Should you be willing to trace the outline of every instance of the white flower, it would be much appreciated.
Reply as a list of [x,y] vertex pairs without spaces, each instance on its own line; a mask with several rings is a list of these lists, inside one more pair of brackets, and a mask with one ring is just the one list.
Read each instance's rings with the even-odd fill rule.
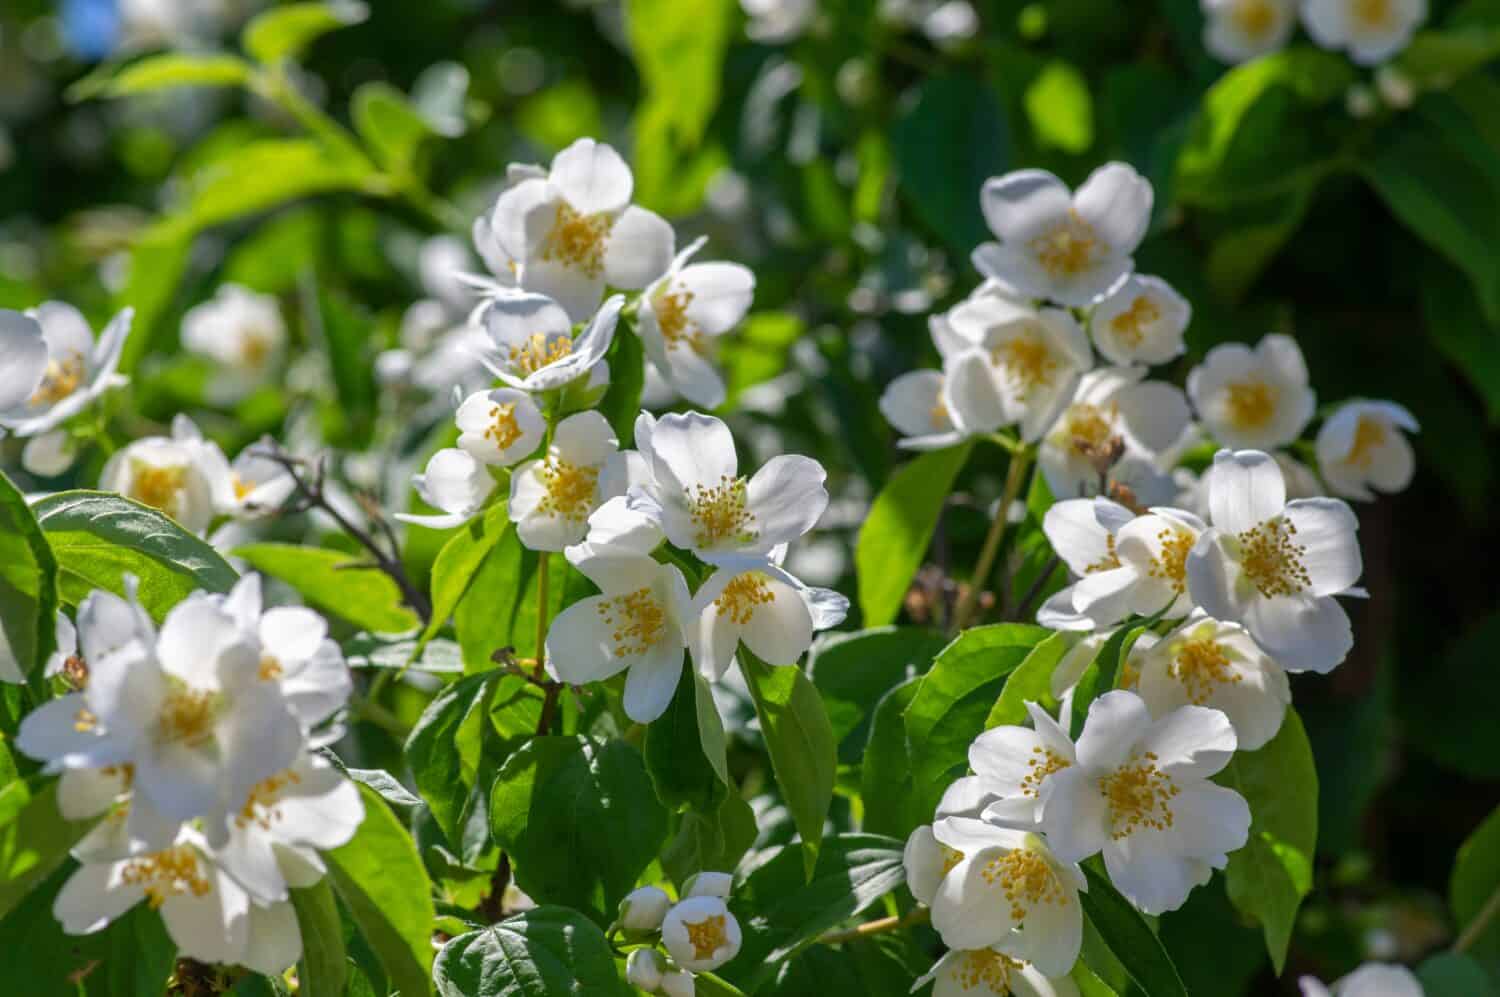
[[463,450],[447,447],[431,456],[423,474],[414,475],[413,484],[423,501],[442,511],[437,514],[396,513],[395,518],[400,521],[436,529],[447,529],[461,525],[479,512],[494,490],[495,482],[485,465]]
[[527,178],[500,195],[487,224],[504,257],[517,264],[517,286],[554,298],[574,321],[583,321],[598,307],[607,286],[634,290],[644,288],[668,269],[675,249],[671,227],[654,213],[630,204],[634,181],[628,166],[612,147],[584,138],[557,154],[546,177]]
[[1302,21],[1309,34],[1318,45],[1331,49],[1347,49],[1350,58],[1360,65],[1372,65],[1385,61],[1405,48],[1417,28],[1427,17],[1427,0],[1303,0]]
[[1282,49],[1297,26],[1296,0],[1201,0],[1205,18],[1204,43],[1209,52],[1224,63],[1240,63]]
[[[1054,551],[1077,580],[1121,567],[1117,548],[1119,531],[1135,517],[1135,513],[1111,499],[1095,497],[1060,500],[1049,507],[1043,518],[1043,531]],[[1037,622],[1051,629],[1070,630],[1093,630],[1099,626],[1087,615],[1076,610],[1074,600],[1077,590],[1075,583],[1058,591],[1041,606],[1037,615]]]
[[1424,990],[1418,979],[1406,968],[1398,965],[1377,963],[1367,963],[1328,987],[1310,976],[1303,976],[1298,983],[1304,997],[1424,997]]
[[648,723],[660,716],[670,703],[681,676],[686,643],[684,629],[692,614],[691,597],[681,572],[676,566],[661,564],[646,556],[630,553],[582,554],[575,548],[568,552],[569,561],[600,588],[601,594],[580,600],[560,613],[549,629],[546,640],[546,665],[554,677],[575,686],[603,680],[628,669],[624,695],[624,710],[635,722]]
[[513,388],[502,388],[489,391],[482,391],[469,395],[456,410],[455,420],[460,431],[457,446],[475,459],[492,466],[508,466],[531,454],[543,441],[547,427],[545,418],[529,394]]
[[1328,672],[1343,660],[1354,642],[1347,614],[1333,597],[1353,587],[1363,569],[1355,517],[1348,505],[1338,499],[1314,498],[1286,501],[1284,477],[1274,461],[1263,452],[1224,450],[1216,455],[1209,485],[1212,528],[1202,536],[1188,558],[1188,588],[1193,601],[1215,619],[1242,623],[1259,644],[1289,671]]
[[215,515],[215,471],[224,460],[216,446],[204,440],[198,430],[187,417],[179,415],[173,422],[172,437],[149,437],[134,441],[110,457],[101,472],[100,489],[117,493],[163,512],[193,533],[203,533]]
[[97,341],[84,317],[70,305],[49,301],[26,313],[39,325],[47,354],[40,378],[35,377],[36,347],[31,328],[8,311],[0,329],[0,383],[0,427],[24,438],[54,429],[83,410],[106,391],[127,382],[116,371],[133,316],[133,309],[125,308],[104,328]]
[[[27,405],[37,391],[48,368],[49,349],[40,324],[32,315],[8,309],[0,309],[0,416]],[[0,434],[5,424],[0,420]]]
[[817,0],[739,0],[749,22],[746,27],[747,35],[753,40],[768,44],[781,44],[793,41],[802,35],[808,28],[817,14]]
[[640,948],[631,952],[627,958],[625,978],[627,983],[648,993],[655,993],[661,986],[666,966],[665,960],[659,951],[653,948]]
[[1175,630],[1135,657],[1139,664],[1137,690],[1156,719],[1183,705],[1201,705],[1225,713],[1234,729],[1239,749],[1253,752],[1266,744],[1280,729],[1291,695],[1285,670],[1258,646],[1243,627],[1196,613]]
[[[588,517],[588,532],[583,543],[567,548],[577,559],[602,554],[628,553],[649,555],[664,541],[665,537],[656,518],[638,509],[632,509],[626,495],[615,495],[605,502]],[[615,465],[611,474],[618,473],[621,462],[626,465],[635,464],[640,454],[626,451]]]
[[[498,201],[495,206],[475,219],[471,230],[473,246],[491,273],[487,276],[465,273],[458,274],[457,279],[471,289],[488,296],[505,289],[518,287],[522,264],[500,240],[491,223]],[[537,164],[510,163],[507,167],[502,195],[527,180],[539,179],[545,181],[548,175],[547,169]]]
[[1191,305],[1165,281],[1157,277],[1133,274],[1116,290],[1095,307],[1089,318],[1089,326],[1093,341],[1101,354],[1113,364],[1124,366],[1139,364],[1153,366],[1166,363],[1185,352],[1184,333],[1191,319]]
[[[1047,307],[1035,309],[994,294],[972,297],[951,310],[947,319],[955,333],[967,341],[984,356],[1005,421],[1019,423],[1022,438],[1029,442],[1041,438],[1073,395],[1081,376],[1094,362],[1086,332],[1066,310]],[[963,388],[964,409],[984,413],[991,408],[981,385]],[[955,383],[961,375],[959,364],[971,361],[972,353],[957,359],[949,372]],[[960,390],[956,384],[947,388],[952,395]]]
[[636,422],[635,441],[650,471],[649,479],[630,486],[630,505],[657,517],[669,541],[711,562],[733,554],[766,554],[806,533],[817,521],[828,504],[824,468],[816,461],[800,455],[777,455],[748,479],[739,475],[734,439],[721,420],[698,413],[669,414],[654,422],[645,414]]
[[[57,429],[38,434],[27,440],[22,452],[21,460],[23,468],[32,474],[41,477],[53,477],[61,475],[72,466],[79,452],[79,442],[67,429]],[[0,427],[0,436],[5,431]]]
[[773,562],[759,557],[727,558],[694,594],[689,645],[698,668],[709,680],[720,680],[731,665],[741,640],[756,657],[772,665],[795,665],[809,649],[815,631],[828,629],[842,622],[847,612],[848,600],[832,590],[810,588]]
[[733,877],[730,873],[710,871],[704,871],[690,876],[683,884],[683,897],[710,896],[727,899],[732,891]]
[[719,406],[725,399],[725,384],[712,362],[716,339],[742,322],[752,303],[755,284],[754,274],[742,265],[723,262],[687,263],[706,240],[701,237],[675,258],[666,274],[647,287],[640,300],[636,327],[646,355],[660,374],[691,404],[711,409]]
[[523,545],[533,550],[560,551],[583,540],[587,534],[589,517],[608,499],[624,492],[625,484],[623,469],[625,458],[618,452],[618,441],[607,421],[597,411],[584,411],[560,421],[545,456],[516,467],[510,482],[509,516]]
[[658,886],[642,886],[631,892],[619,903],[617,921],[625,931],[637,934],[653,933],[658,930],[671,904],[671,898]]
[[983,814],[986,819],[1022,826],[1034,825],[1040,822],[1043,783],[1050,775],[1076,764],[1074,747],[1065,730],[1037,703],[1027,703],[1026,707],[1033,723],[1033,729],[1009,724],[992,728],[979,735],[970,746],[968,754],[970,765],[975,773],[976,786],[986,804]]
[[721,897],[699,896],[682,900],[669,911],[662,926],[662,941],[668,952],[681,968],[694,973],[709,972],[730,961],[740,950],[742,939],[740,926]]
[[1170,498],[1173,491],[1168,469],[1192,431],[1190,408],[1180,388],[1162,381],[1144,380],[1146,369],[1112,367],[1090,371],[1077,382],[1077,390],[1043,438],[1037,455],[1038,464],[1054,497],[1069,498],[1101,489],[1101,464],[1119,448],[1118,458],[1108,467],[1107,476],[1111,482],[1128,487],[1141,505],[1159,504]]
[[1319,470],[1331,491],[1344,497],[1368,501],[1376,498],[1372,489],[1387,493],[1403,491],[1409,483],[1416,467],[1412,447],[1401,431],[1416,433],[1420,427],[1406,408],[1391,402],[1353,401],[1344,404],[1322,426],[1315,441]]
[[494,374],[511,387],[533,392],[560,388],[582,378],[607,383],[607,366],[602,362],[612,340],[623,303],[621,295],[613,296],[591,315],[585,328],[574,339],[572,319],[551,297],[535,293],[514,292],[502,294],[486,302],[476,316],[492,342],[479,356]]
[[1253,350],[1241,343],[1221,344],[1208,351],[1203,363],[1188,374],[1187,392],[1199,417],[1220,444],[1228,447],[1272,449],[1295,441],[1314,414],[1315,396],[1308,383],[1308,373],[1300,350],[1293,338],[1278,333],[1265,336]]
[[1033,966],[1011,957],[993,948],[952,950],[944,954],[927,974],[916,981],[913,992],[929,982],[933,983],[932,997],[1079,997],[1080,992],[1076,984],[1065,974],[1050,978]]
[[980,201],[987,224],[1000,242],[984,243],[973,252],[973,263],[980,272],[1028,297],[1048,299],[1069,306],[1088,306],[1114,291],[1134,269],[1133,254],[1147,232],[1153,201],[1152,185],[1127,165],[1112,162],[1094,171],[1075,194],[1053,174],[1037,169],[1020,170],[985,182]]
[[226,460],[216,446],[206,449],[206,463],[212,482],[215,512],[242,520],[258,519],[277,512],[296,489],[295,479],[285,466],[259,453],[275,448],[275,441],[268,435],[236,456],[232,463]]
[[1076,747],[1077,763],[1046,776],[1042,791],[1042,828],[1055,854],[1064,861],[1079,861],[1101,851],[1112,883],[1141,911],[1154,915],[1179,908],[1194,887],[1208,881],[1213,868],[1224,868],[1228,853],[1242,847],[1248,839],[1251,812],[1242,796],[1209,781],[1231,758],[1238,742],[1227,718],[1216,710],[1186,705],[1153,722],[1144,701],[1134,693],[1117,689],[1093,701]]
[[[972,339],[957,333],[946,314],[929,317],[929,331],[943,361],[944,371],[922,370],[906,372],[891,381],[879,400],[880,413],[905,437],[897,444],[905,449],[922,451],[950,447],[967,437],[992,432],[1012,418],[984,354]],[[983,288],[970,298],[974,299],[985,296]]]
[[235,284],[224,284],[219,287],[215,297],[192,308],[184,315],[181,333],[182,345],[187,351],[207,358],[220,366],[216,377],[209,387],[210,400],[221,403],[231,403],[242,399],[267,379],[285,351],[287,332],[277,300],[273,295],[261,294]]

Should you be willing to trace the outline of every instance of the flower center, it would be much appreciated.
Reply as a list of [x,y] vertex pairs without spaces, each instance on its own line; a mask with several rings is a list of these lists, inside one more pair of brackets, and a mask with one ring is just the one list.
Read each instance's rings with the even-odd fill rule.
[[540,255],[542,260],[558,262],[581,271],[592,279],[602,275],[605,241],[613,225],[613,219],[607,214],[582,215],[565,202],[560,201],[557,206],[553,226],[542,243]]
[[1246,37],[1258,40],[1269,34],[1276,24],[1276,11],[1270,0],[1242,0],[1231,9],[1231,16],[1235,24]]
[[1362,415],[1357,424],[1353,442],[1345,459],[1347,464],[1368,470],[1373,464],[1375,451],[1386,442],[1387,430],[1381,422],[1369,416]]
[[1063,420],[1063,435],[1074,453],[1089,458],[1096,454],[1108,452],[1115,438],[1114,425],[1117,409],[1112,405],[1106,408],[1080,402],[1069,407]]
[[648,586],[619,596],[603,599],[598,605],[598,611],[605,625],[612,628],[612,639],[615,644],[615,655],[619,657],[644,654],[662,640],[666,630],[666,615],[663,605],[657,600]]
[[1000,886],[1010,907],[1012,921],[1023,922],[1029,910],[1043,903],[1066,904],[1066,898],[1050,864],[1039,855],[1026,849],[1017,849],[991,859],[981,870],[981,875],[987,884]]
[[1115,337],[1128,346],[1135,347],[1140,345],[1144,337],[1144,328],[1160,319],[1162,314],[1160,307],[1145,294],[1136,297],[1129,308],[1111,320],[1110,327]]
[[75,715],[73,727],[77,733],[87,733],[96,729],[98,725],[98,718],[93,712],[86,708],[80,708]]
[[1024,401],[1032,389],[1050,385],[1059,364],[1049,347],[1039,336],[1021,336],[998,346],[992,353],[992,361],[1003,368],[1011,381],[1015,384],[1020,400]]
[[242,501],[248,497],[257,485],[253,481],[249,481],[236,473],[231,473],[231,484],[234,495],[236,499]]
[[169,691],[161,706],[156,725],[156,739],[158,743],[180,743],[191,747],[201,745],[211,737],[219,705],[217,693],[179,686]]
[[701,356],[706,355],[708,348],[707,340],[700,328],[688,318],[686,311],[694,296],[691,291],[683,289],[673,293],[658,295],[653,302],[653,308],[668,349],[687,348]]
[[280,801],[282,793],[288,787],[302,783],[301,777],[293,770],[285,770],[257,783],[251,790],[240,812],[235,818],[237,824],[243,829],[253,823],[265,830],[270,830],[272,825],[283,817],[277,805]]
[[572,354],[573,342],[569,335],[557,335],[550,337],[544,333],[534,333],[519,346],[510,347],[509,359],[511,365],[522,377],[526,377]]
[[141,503],[164,512],[168,511],[175,503],[179,494],[184,488],[187,470],[182,466],[160,467],[137,461],[134,465],[129,495]]
[[1101,255],[1109,249],[1098,237],[1093,228],[1074,211],[1070,210],[1066,217],[1044,232],[1030,240],[1029,244],[1042,267],[1054,277],[1075,276],[1091,268],[1097,255]]
[[1391,0],[1352,0],[1350,11],[1353,20],[1362,27],[1373,30],[1385,27],[1391,19],[1393,13]]
[[1196,541],[1196,536],[1190,531],[1174,525],[1167,525],[1156,535],[1160,546],[1160,553],[1153,555],[1148,570],[1148,575],[1168,583],[1177,594],[1185,592],[1186,560]]
[[493,441],[499,450],[506,450],[517,442],[523,434],[515,414],[516,402],[491,405],[491,424],[484,432],[484,437]]
[[939,847],[943,858],[942,869],[942,875],[946,876],[951,871],[963,860],[963,853],[946,845],[939,843]]
[[1227,412],[1230,423],[1238,429],[1249,430],[1265,426],[1275,413],[1276,393],[1270,386],[1260,381],[1251,380],[1227,385]]
[[1181,792],[1173,779],[1156,767],[1157,755],[1147,752],[1098,781],[1099,789],[1107,804],[1111,823],[1111,838],[1120,840],[1143,828],[1160,831],[1173,826],[1173,814],[1168,803]]
[[1245,574],[1260,593],[1267,598],[1298,593],[1310,585],[1310,578],[1302,561],[1307,549],[1293,541],[1296,531],[1295,525],[1281,517],[1275,517],[1239,534],[1237,539],[1241,549],[1241,565]]
[[710,958],[722,947],[728,944],[725,915],[715,914],[698,923],[684,921],[684,926],[687,930],[690,942],[693,946],[696,960]]
[[157,909],[170,897],[189,894],[200,897],[212,892],[212,884],[200,868],[200,861],[196,850],[187,845],[177,845],[163,851],[127,862],[121,873],[121,880],[124,884],[143,886],[151,909]]
[[259,328],[246,330],[241,341],[240,352],[242,364],[253,369],[258,369],[264,366],[270,355],[272,350],[273,337]]
[[579,522],[586,520],[593,507],[599,472],[598,467],[575,464],[556,456],[550,456],[542,464],[540,474],[546,493],[537,508],[544,515],[553,516]]
[[1048,776],[1069,767],[1071,763],[1050,749],[1035,745],[1027,761],[1028,773],[1020,782],[1020,791],[1023,796],[1034,799],[1039,797],[1040,787]]
[[64,358],[48,360],[42,380],[30,399],[30,405],[35,406],[53,405],[72,395],[82,385],[85,370],[83,356],[76,351],[71,351]]
[[695,542],[699,548],[708,548],[729,540],[742,544],[752,542],[758,534],[753,528],[754,519],[748,508],[747,485],[745,478],[731,478],[723,475],[717,485],[707,486],[700,483],[693,486],[689,494],[690,518],[697,531]]
[[770,604],[775,600],[766,578],[761,572],[746,572],[733,578],[714,602],[720,617],[728,616],[734,623],[742,625],[749,623],[755,614],[757,606]]
[[1011,972],[1021,969],[1021,962],[989,949],[977,949],[960,953],[951,971],[952,977],[965,992],[982,986],[994,995],[1006,995],[1010,993]]
[[944,401],[938,400],[929,411],[929,417],[932,428],[936,430],[946,429],[951,423],[950,414]]
[[1174,656],[1168,668],[1169,675],[1183,685],[1191,702],[1198,705],[1207,703],[1218,685],[1240,683],[1243,676],[1233,671],[1228,657],[1218,643],[1211,639],[1184,640],[1174,648]]
[[257,677],[262,681],[272,681],[282,676],[284,669],[277,658],[268,654],[261,657],[257,671]]

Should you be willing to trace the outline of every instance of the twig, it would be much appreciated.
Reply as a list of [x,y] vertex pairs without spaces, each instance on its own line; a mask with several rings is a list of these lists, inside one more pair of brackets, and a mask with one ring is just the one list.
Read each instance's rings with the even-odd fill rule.
[[875,935],[892,932],[929,921],[931,914],[930,908],[920,906],[903,916],[892,916],[864,923],[849,930],[825,933],[817,939],[821,944],[832,945],[855,941]]
[[1016,605],[1012,619],[1017,621],[1025,619],[1031,614],[1032,604],[1056,570],[1061,562],[1057,554],[1053,553],[1037,577],[1029,587],[1020,602]]
[[1484,933],[1490,923],[1500,911],[1500,886],[1497,886],[1480,910],[1465,928],[1452,947],[1453,953],[1463,953],[1473,945]]
[[1030,462],[1030,451],[1024,449],[1013,453],[1007,473],[1004,489],[968,588],[963,594],[951,620],[949,631],[956,634],[967,624],[987,583],[1006,530],[1010,508],[1020,493]]

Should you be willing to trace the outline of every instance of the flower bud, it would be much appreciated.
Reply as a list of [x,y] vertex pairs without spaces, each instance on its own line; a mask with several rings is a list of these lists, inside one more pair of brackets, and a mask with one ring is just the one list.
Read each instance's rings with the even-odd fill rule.
[[648,993],[654,992],[661,987],[666,966],[665,959],[657,949],[643,948],[631,952],[627,959],[626,968],[626,979],[628,983]]
[[684,969],[694,972],[711,971],[733,959],[739,952],[742,941],[741,928],[721,897],[698,896],[684,899],[668,912],[662,926],[662,941],[672,958]]
[[695,986],[692,974],[679,971],[666,974],[662,979],[660,986],[661,992],[668,997],[695,997]]
[[654,886],[645,886],[637,889],[625,897],[619,905],[617,920],[623,931],[632,934],[642,934],[654,932],[659,929],[671,903],[670,898],[662,889]]
[[1416,99],[1417,91],[1413,81],[1408,75],[1391,65],[1381,66],[1376,72],[1374,79],[1376,89],[1385,103],[1394,109],[1401,110],[1409,108]]
[[683,884],[683,897],[696,897],[700,896],[726,898],[730,895],[733,879],[732,874],[720,872],[701,872],[691,877]]
[[1354,84],[1346,91],[1345,98],[1346,111],[1352,118],[1363,119],[1371,117],[1378,110],[1378,101],[1371,88],[1363,84]]

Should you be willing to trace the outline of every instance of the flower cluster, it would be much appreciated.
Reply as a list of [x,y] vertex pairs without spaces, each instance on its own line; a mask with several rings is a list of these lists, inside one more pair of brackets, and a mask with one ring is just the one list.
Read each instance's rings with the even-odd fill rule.
[[52,911],[70,935],[97,932],[143,900],[159,913],[181,954],[203,961],[238,964],[275,976],[301,957],[301,935],[288,890],[315,884],[326,871],[320,853],[350,840],[365,814],[356,786],[317,750],[338,736],[336,721],[353,684],[343,658],[320,615],[302,607],[263,608],[259,577],[249,575],[224,596],[197,591],[170,611],[158,630],[136,598],[135,581],[126,577],[126,597],[95,590],[79,605],[76,627],[59,617],[59,667],[71,689],[25,717],[16,746],[60,774],[56,800],[64,818],[96,822],[71,851],[80,864],[57,895]]
[[694,997],[694,975],[713,971],[738,955],[742,942],[741,928],[726,903],[732,888],[732,875],[720,872],[700,872],[684,882],[681,897],[675,904],[662,888],[648,885],[634,891],[622,901],[613,931],[619,930],[628,942],[642,944],[627,956],[626,981],[644,991],[674,997]]
[[1382,63],[1403,50],[1427,15],[1426,0],[1200,0],[1205,20],[1204,44],[1214,56],[1230,64],[1246,61],[1283,48],[1300,22],[1315,43],[1326,50],[1346,50],[1350,58],[1363,66]]

